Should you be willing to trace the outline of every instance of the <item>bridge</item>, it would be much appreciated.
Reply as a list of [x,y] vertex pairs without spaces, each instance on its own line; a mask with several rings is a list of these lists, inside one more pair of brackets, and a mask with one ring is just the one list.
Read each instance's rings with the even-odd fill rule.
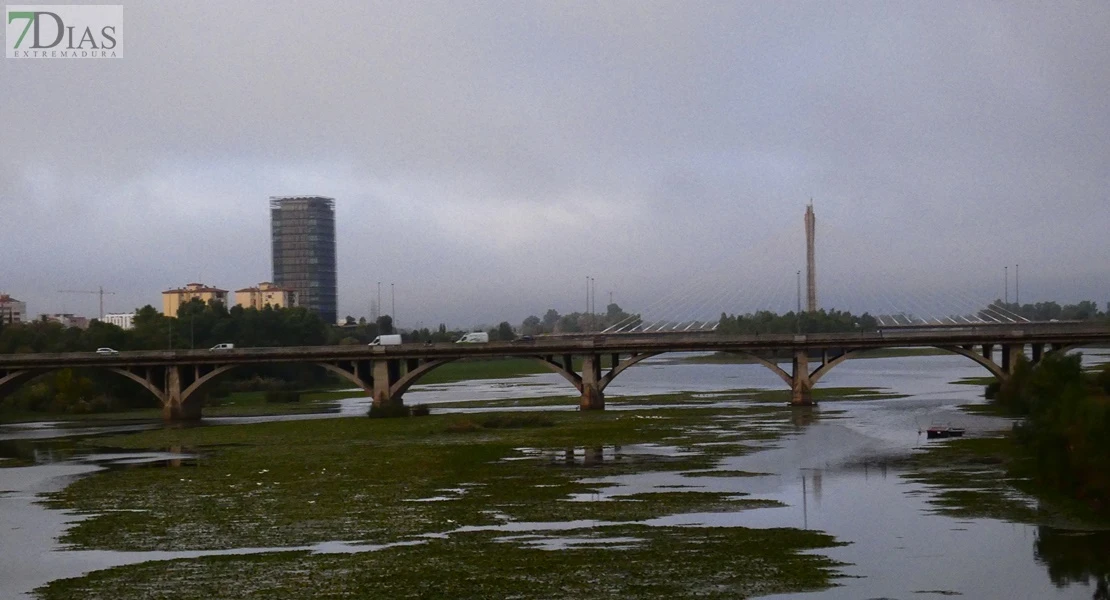
[[[1028,346],[1030,360],[1036,364],[1047,352],[1063,352],[1076,347],[1110,343],[1110,326],[1075,323],[1023,323],[1017,324],[898,328],[867,332],[784,335],[726,335],[711,333],[633,333],[542,337],[526,342],[495,342],[483,344],[407,344],[388,346],[346,346],[245,348],[217,352],[202,350],[124,352],[112,355],[80,353],[0,355],[0,398],[39,375],[62,368],[102,368],[132,380],[158,398],[166,421],[200,419],[205,388],[221,375],[240,366],[264,364],[314,364],[345,379],[370,394],[375,408],[403,407],[403,394],[430,371],[451,361],[472,358],[522,357],[536,360],[566,379],[579,392],[581,410],[604,410],[604,389],[621,373],[645,359],[669,352],[707,351],[743,354],[777,374],[791,391],[791,405],[812,405],[812,389],[831,369],[863,351],[888,348],[935,347],[972,359],[1001,381],[1009,377]],[[789,356],[789,370],[780,365],[775,356]]]

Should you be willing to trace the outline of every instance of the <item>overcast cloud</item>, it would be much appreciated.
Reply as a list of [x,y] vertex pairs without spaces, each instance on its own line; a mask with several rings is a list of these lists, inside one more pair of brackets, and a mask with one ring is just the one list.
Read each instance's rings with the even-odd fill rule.
[[711,314],[794,307],[796,270],[804,267],[802,211],[812,197],[818,217],[818,266],[821,303],[854,310],[926,310],[923,290],[955,307],[1003,295],[1003,266],[1020,264],[1022,300],[1110,300],[1110,35],[1110,4],[1103,2],[635,2],[124,2],[125,58],[116,61],[0,60],[0,290],[27,301],[30,312],[96,313],[96,297],[57,294],[60,289],[107,289],[110,311],[160,303],[160,291],[196,280],[232,290],[271,279],[268,196],[313,193],[337,199],[340,314],[368,315],[378,281],[395,286],[399,324],[466,326],[584,308],[586,276],[596,277],[599,309],[610,293],[626,310],[646,310],[676,290],[691,290],[670,312]]

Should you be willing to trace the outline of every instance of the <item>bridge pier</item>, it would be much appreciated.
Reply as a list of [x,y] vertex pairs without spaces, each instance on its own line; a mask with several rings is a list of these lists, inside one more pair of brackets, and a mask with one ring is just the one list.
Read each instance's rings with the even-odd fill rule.
[[601,357],[595,353],[584,356],[581,377],[581,389],[580,410],[604,410],[605,406],[603,390]]
[[1032,362],[1034,365],[1039,363],[1043,357],[1045,345],[1042,343],[1031,343],[1032,357]]
[[792,391],[791,406],[811,406],[815,404],[812,399],[812,390],[813,384],[810,376],[808,352],[804,349],[795,349],[792,365],[793,370],[791,385]]
[[394,385],[401,379],[401,361],[397,359],[380,359],[373,361],[372,370],[372,408],[377,410],[404,406],[401,393],[393,394]]
[[165,368],[164,377],[164,383],[159,398],[162,403],[163,420],[167,422],[196,421],[201,419],[201,403],[192,399],[184,394],[185,389],[189,386],[183,385],[182,368],[193,369],[195,374],[196,367],[192,365],[183,366],[169,366]]
[[1002,370],[1008,375],[1013,374],[1019,361],[1024,357],[1024,344],[1006,344],[1002,346]]

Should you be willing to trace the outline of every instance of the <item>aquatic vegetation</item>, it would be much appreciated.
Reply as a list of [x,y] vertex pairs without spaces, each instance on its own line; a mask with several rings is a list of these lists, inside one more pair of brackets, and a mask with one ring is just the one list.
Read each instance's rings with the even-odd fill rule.
[[[420,419],[344,419],[159,430],[89,442],[128,448],[184,448],[200,456],[186,477],[172,469],[129,469],[92,474],[51,496],[51,504],[89,516],[69,530],[64,541],[78,548],[145,550],[276,548],[274,553],[135,564],[51,584],[39,592],[45,598],[147,598],[173,590],[174,598],[273,596],[293,598],[335,597],[511,596],[525,598],[564,596],[628,598],[672,596],[743,597],[758,593],[818,589],[828,585],[835,562],[804,550],[836,544],[829,536],[815,532],[645,525],[654,518],[692,512],[735,512],[779,504],[741,494],[669,487],[588,501],[598,477],[660,472],[721,477],[748,476],[715,470],[719,458],[752,451],[743,441],[704,447],[698,445],[718,438],[722,429],[744,431],[748,422],[773,418],[787,428],[786,408],[755,406],[726,411],[698,408],[630,413],[493,413],[476,422],[481,427],[462,435],[448,430],[458,415],[433,415]],[[400,542],[416,544],[347,556],[277,550],[335,540],[380,544]],[[566,524],[565,531],[547,532],[545,524]],[[562,537],[576,540],[553,552]],[[773,435],[764,422],[759,435]]]
[[295,552],[248,556],[225,556],[167,562],[153,562],[95,572],[81,578],[53,582],[39,591],[44,600],[80,597],[87,600],[167,597],[183,600],[218,598],[453,598],[474,597],[631,599],[693,597],[732,599],[782,592],[817,590],[828,586],[835,563],[822,556],[800,551],[836,545],[827,534],[789,529],[702,528],[695,531],[621,524],[596,529],[573,529],[556,533],[556,538],[632,539],[634,543],[569,544],[555,551],[490,532],[463,533],[417,545],[357,554],[314,554]]

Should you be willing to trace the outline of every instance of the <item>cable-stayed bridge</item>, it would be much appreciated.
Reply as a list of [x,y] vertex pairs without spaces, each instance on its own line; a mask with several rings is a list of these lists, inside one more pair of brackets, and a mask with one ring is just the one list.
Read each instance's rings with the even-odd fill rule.
[[784,250],[784,246],[803,248],[796,234],[803,231],[801,226],[767,234],[765,241],[734,250],[727,262],[696,267],[692,276],[682,282],[671,282],[651,300],[630,307],[633,314],[596,329],[606,334],[711,331],[718,331],[722,315],[802,314],[823,311],[849,311],[858,317],[866,314],[872,327],[939,327],[1030,323],[1007,302],[1012,283],[1015,299],[1021,298],[1018,265],[1014,265],[1012,282],[1008,270],[1003,292],[993,295],[986,290],[999,291],[992,285],[963,286],[958,282],[935,281],[941,277],[891,263],[883,252],[870,249],[856,231],[846,231],[833,227],[819,230],[827,235],[823,247],[829,263],[822,269],[819,261],[816,218],[811,205],[807,208],[804,221],[805,259],[795,258],[799,253]]

